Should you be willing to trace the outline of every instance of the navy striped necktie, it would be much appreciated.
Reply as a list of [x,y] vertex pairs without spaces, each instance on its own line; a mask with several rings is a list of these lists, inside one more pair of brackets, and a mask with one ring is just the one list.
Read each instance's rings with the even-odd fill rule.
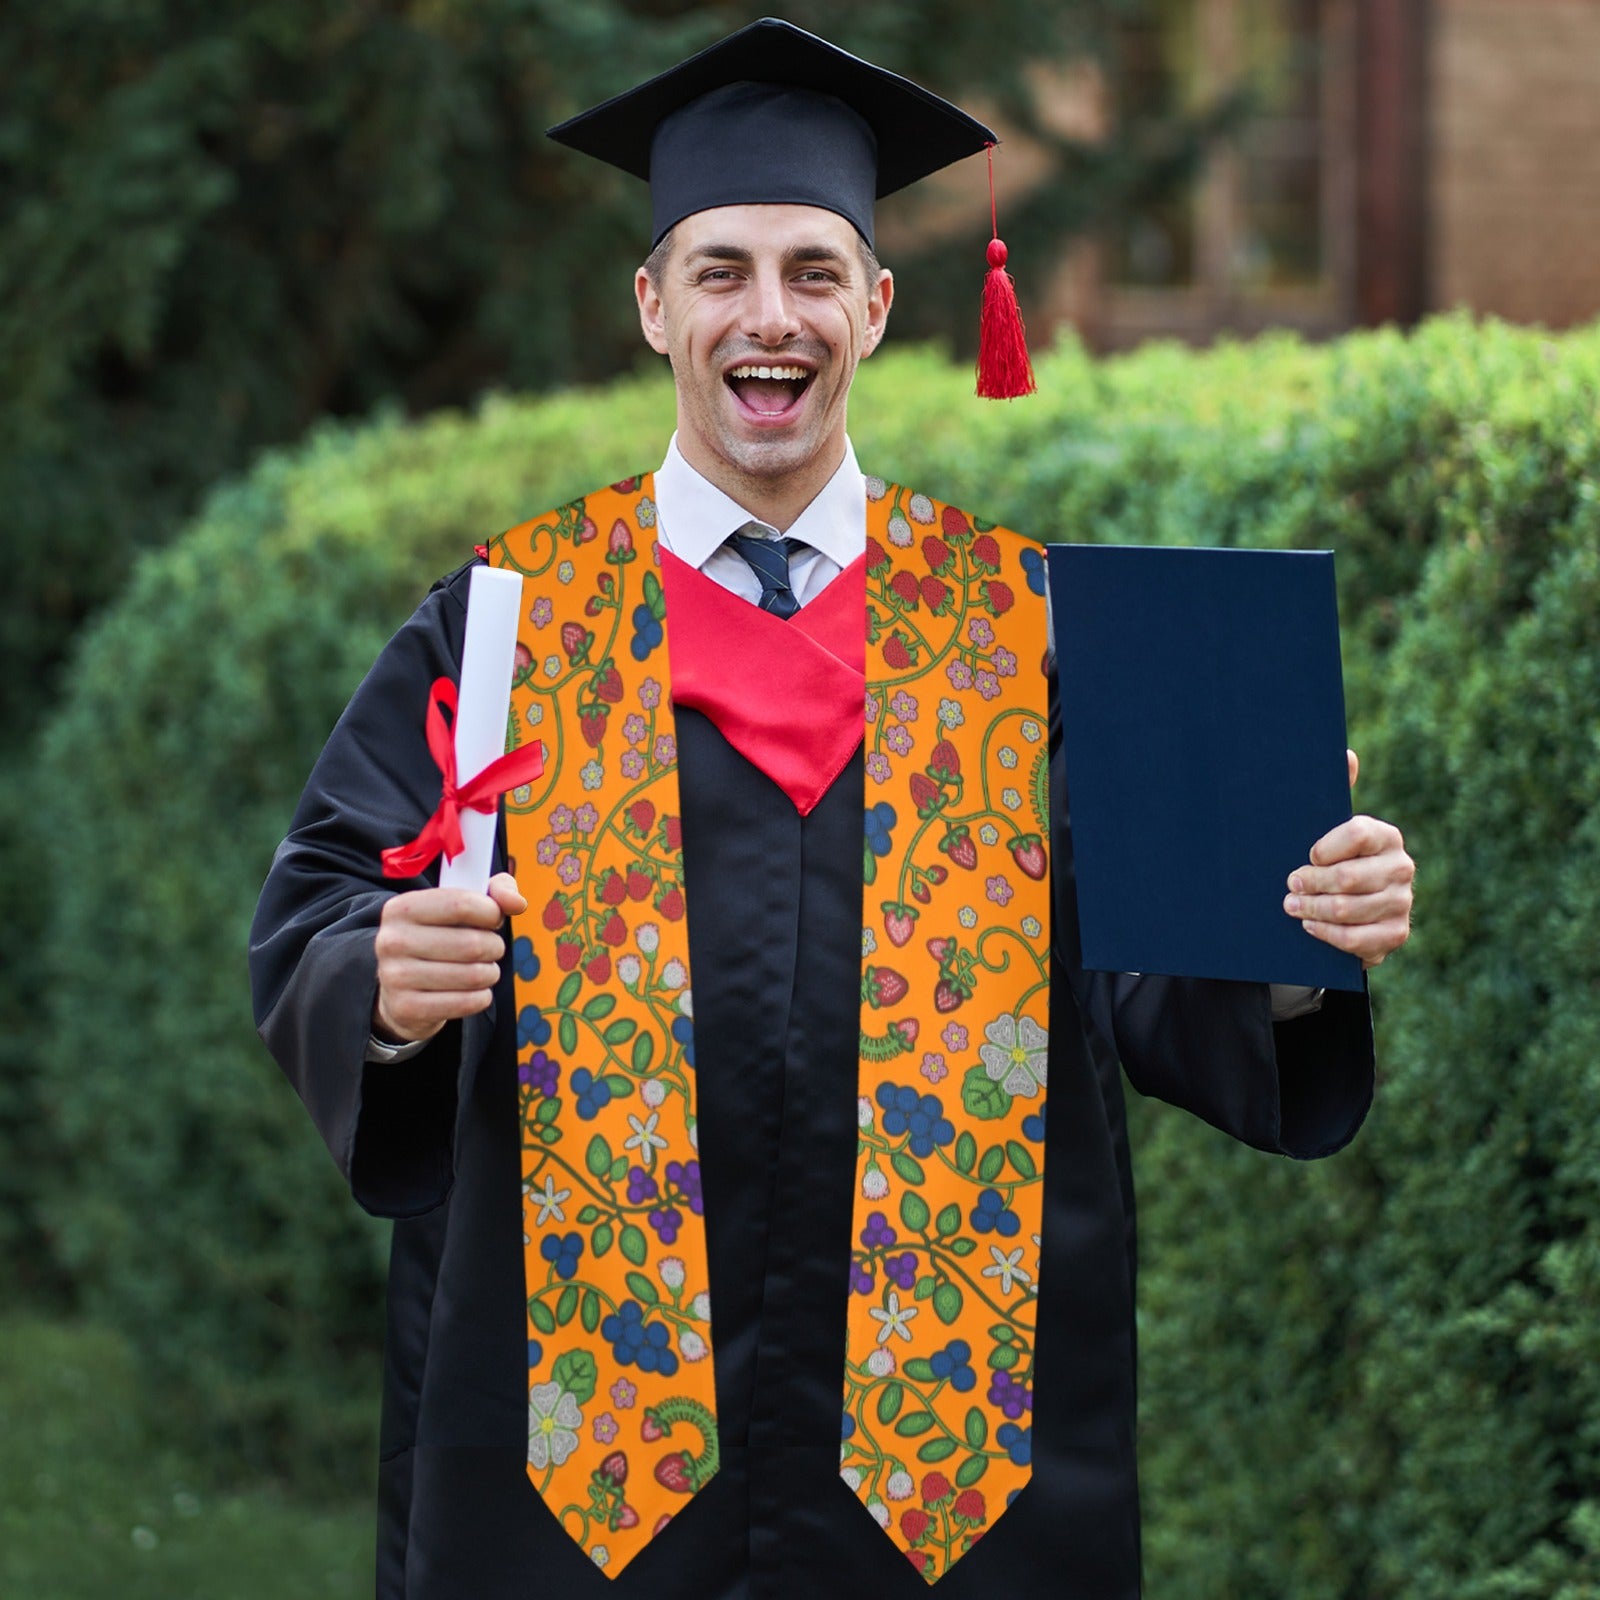
[[804,541],[788,537],[769,538],[752,531],[764,527],[762,523],[752,522],[729,536],[726,542],[744,559],[760,581],[761,591],[758,603],[760,608],[782,619],[791,618],[800,607],[790,584],[789,565],[792,555],[806,547]]

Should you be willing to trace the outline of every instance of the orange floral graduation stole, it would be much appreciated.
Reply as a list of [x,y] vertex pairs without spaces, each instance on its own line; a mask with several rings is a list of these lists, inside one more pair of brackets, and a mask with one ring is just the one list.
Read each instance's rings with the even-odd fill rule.
[[[1049,926],[1044,563],[1036,545],[919,494],[867,479],[864,883],[857,1169],[843,1398],[841,1472],[847,1485],[930,1583],[970,1549],[1029,1477],[1046,1079]],[[696,1130],[693,1024],[665,602],[657,568],[652,480],[630,479],[508,531],[488,555],[526,578],[507,747],[543,742],[544,775],[505,797],[508,849],[531,905],[514,927],[528,1338],[528,1475],[566,1530],[608,1574],[618,1573],[717,1470],[711,1311]]]

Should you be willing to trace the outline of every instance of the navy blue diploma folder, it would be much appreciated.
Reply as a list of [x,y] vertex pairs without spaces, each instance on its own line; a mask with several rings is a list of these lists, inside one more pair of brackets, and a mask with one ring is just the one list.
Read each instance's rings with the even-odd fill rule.
[[1362,989],[1360,960],[1311,936],[1281,908],[1289,873],[1307,862],[1313,841],[1351,815],[1332,553],[1063,545],[1048,550],[1062,728],[1084,967],[1093,969]]

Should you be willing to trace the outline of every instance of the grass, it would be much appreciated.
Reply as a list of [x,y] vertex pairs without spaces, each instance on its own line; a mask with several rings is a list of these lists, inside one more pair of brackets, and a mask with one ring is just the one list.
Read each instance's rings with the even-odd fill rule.
[[370,1499],[352,1505],[308,1505],[270,1484],[213,1488],[197,1465],[160,1438],[143,1398],[130,1352],[113,1330],[26,1317],[0,1319],[0,1595],[16,1600],[193,1600],[351,1600],[372,1594],[373,1511]]

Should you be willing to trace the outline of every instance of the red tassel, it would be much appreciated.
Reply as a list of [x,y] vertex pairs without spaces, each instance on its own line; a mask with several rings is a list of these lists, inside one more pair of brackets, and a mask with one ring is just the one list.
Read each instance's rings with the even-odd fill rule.
[[984,398],[1010,399],[1037,391],[1013,280],[1005,268],[1008,253],[1006,245],[998,238],[996,226],[991,144],[988,148],[991,203],[992,237],[987,250],[988,267],[983,290],[977,365],[976,394]]
[[1007,248],[997,237],[987,246],[990,269],[985,278],[981,311],[976,393],[983,398],[1009,399],[1032,393],[1037,389],[1025,340],[1025,332],[1012,279],[1006,270]]

